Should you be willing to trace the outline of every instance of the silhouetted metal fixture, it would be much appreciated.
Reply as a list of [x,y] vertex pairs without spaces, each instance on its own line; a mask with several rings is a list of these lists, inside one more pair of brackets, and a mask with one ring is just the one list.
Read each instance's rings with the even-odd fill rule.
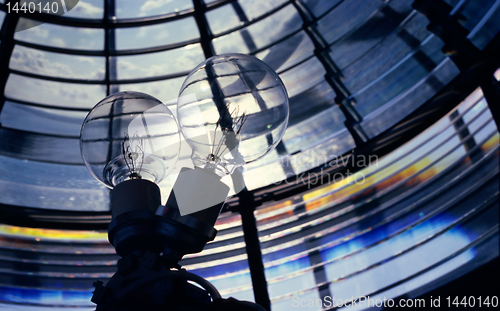
[[[163,310],[167,307],[171,310],[263,310],[258,305],[233,299],[222,299],[217,290],[206,280],[182,269],[178,263],[185,254],[196,253],[202,251],[207,242],[214,239],[217,232],[214,225],[223,203],[219,204],[216,209],[181,216],[173,191],[165,207],[161,203],[160,189],[156,184],[168,169],[168,162],[176,158],[179,147],[175,145],[178,132],[170,130],[163,134],[153,133],[154,129],[168,129],[169,114],[165,106],[146,94],[131,92],[124,92],[107,97],[94,108],[86,119],[82,128],[81,143],[82,155],[87,166],[95,177],[112,189],[111,194],[111,208],[112,220],[108,228],[108,236],[111,243],[122,258],[118,262],[118,270],[105,286],[100,280],[94,283],[95,289],[92,301],[97,304],[97,311],[106,310]],[[145,145],[158,136],[169,141],[168,146],[152,155]],[[145,119],[148,126],[144,132],[147,136],[142,137],[139,129],[133,126],[135,121],[126,122],[130,116],[136,116],[141,121]],[[137,133],[132,138],[118,130],[120,125],[127,127],[127,131]],[[111,129],[102,133],[106,138],[99,139],[99,131],[107,128]],[[107,115],[102,115],[101,111],[108,111]],[[189,282],[196,282],[200,287],[194,285]],[[105,153],[99,158],[100,151]]]
[[214,239],[217,233],[214,225],[230,190],[220,179],[231,174],[236,193],[244,189],[243,176],[236,168],[260,158],[271,151],[281,139],[286,129],[289,113],[287,92],[279,76],[267,65],[253,56],[238,54],[226,54],[212,57],[201,63],[189,74],[180,91],[177,112],[182,133],[193,151],[192,158],[195,169],[182,168],[165,207],[161,203],[160,189],[157,185],[172,169],[178,157],[180,142],[179,128],[170,110],[154,97],[138,92],[122,92],[111,95],[99,102],[89,113],[83,123],[80,139],[81,152],[85,164],[94,177],[111,189],[111,221],[108,228],[108,238],[120,257],[117,272],[106,285],[99,281],[94,283],[95,289],[92,301],[97,304],[97,311],[128,310],[250,310],[265,310],[255,303],[222,298],[216,289],[208,281],[181,268],[179,262],[184,255],[201,252],[206,244]]

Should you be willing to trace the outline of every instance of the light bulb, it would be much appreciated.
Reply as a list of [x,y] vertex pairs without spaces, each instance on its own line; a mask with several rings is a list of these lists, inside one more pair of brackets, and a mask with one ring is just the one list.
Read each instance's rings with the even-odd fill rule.
[[[192,159],[195,169],[182,169],[173,188],[176,203],[182,216],[189,214],[210,224],[214,223],[229,193],[229,187],[221,181],[222,177],[233,173],[235,169],[262,157],[273,149],[281,139],[286,129],[289,115],[288,96],[283,83],[277,74],[266,64],[253,56],[238,54],[224,54],[209,58],[193,69],[182,85],[177,104],[177,114],[180,127],[185,139],[192,149]],[[237,176],[233,175],[233,184],[242,184],[241,180],[235,182]],[[174,205],[173,197],[166,203]]]
[[82,125],[80,140],[81,153],[85,164],[93,176],[111,189],[123,181],[134,179],[144,179],[158,184],[172,170],[177,160],[180,146],[180,135],[176,120],[170,110],[159,100],[147,94],[136,92],[121,92],[109,96],[100,101],[88,114]]
[[178,101],[177,112],[180,129],[193,151],[192,158],[195,167],[213,171],[221,177],[232,173],[236,168],[260,158],[271,151],[281,139],[284,134],[288,121],[289,113],[288,96],[283,83],[277,74],[265,63],[253,56],[241,54],[222,54],[208,59],[200,64],[188,75],[181,88]]

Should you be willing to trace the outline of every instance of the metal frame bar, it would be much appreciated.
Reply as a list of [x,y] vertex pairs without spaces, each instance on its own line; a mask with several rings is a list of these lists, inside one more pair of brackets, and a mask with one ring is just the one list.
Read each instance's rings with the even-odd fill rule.
[[357,147],[361,147],[368,141],[368,137],[359,124],[363,119],[352,105],[352,100],[349,99],[351,94],[340,78],[340,71],[338,67],[328,54],[329,46],[313,25],[318,21],[307,8],[298,0],[289,0],[297,10],[303,21],[303,29],[313,43],[315,47],[314,53],[323,66],[326,71],[325,79],[336,93],[335,101],[343,113],[346,119],[345,124],[346,127],[355,141]]
[[479,85],[483,90],[487,102],[497,126],[500,130],[500,87],[498,81],[493,77],[494,71],[500,67],[500,59],[498,56],[500,52],[500,34],[497,34],[487,47],[482,51],[473,44],[468,37],[470,32],[458,22],[458,18],[455,14],[455,10],[448,4],[442,0],[415,0],[412,6],[418,11],[425,15],[430,22],[427,28],[444,42],[443,52],[448,55],[462,72],[470,71],[476,67],[482,73],[479,77]]
[[492,76],[488,76],[481,80],[480,85],[487,103],[497,127],[500,131],[500,83],[495,78],[492,73]]
[[245,243],[245,247],[248,259],[248,263],[251,276],[253,290],[254,294],[255,302],[260,305],[268,311],[271,311],[271,304],[268,290],[267,281],[265,274],[265,270],[262,258],[261,246],[259,238],[259,232],[257,227],[257,223],[254,212],[258,205],[253,198],[253,194],[245,189],[244,191],[240,193],[240,205],[238,210],[241,216],[243,234]]
[[111,22],[115,16],[115,4],[114,0],[104,0],[104,29],[105,33],[104,42],[105,69],[105,75],[104,82],[106,86],[106,94],[109,95],[114,92],[111,89],[111,81],[116,79],[116,59],[111,57],[111,53],[116,50],[115,33],[114,29],[110,27]]
[[[15,46],[14,35],[15,29],[19,20],[19,16],[12,14],[6,14],[3,24],[0,30],[1,41],[0,48],[0,68],[4,69],[0,72],[0,114],[6,99],[5,96],[5,89],[9,75],[9,64],[12,53]],[[14,0],[8,0],[5,2],[14,2]]]
[[[161,52],[165,51],[180,48],[192,44],[199,43],[199,39],[193,39],[185,41],[166,45],[153,47],[133,49],[121,50],[110,51],[110,55],[115,56],[119,56],[136,55],[152,53]],[[15,40],[15,44],[44,51],[66,54],[72,55],[89,56],[105,56],[104,50],[85,50],[62,48],[41,45],[39,44],[26,42]]]
[[214,49],[212,44],[213,36],[209,26],[208,21],[205,14],[207,10],[207,7],[203,0],[192,0],[194,7],[194,17],[198,26],[200,33],[200,41],[204,54],[207,59],[215,55]]

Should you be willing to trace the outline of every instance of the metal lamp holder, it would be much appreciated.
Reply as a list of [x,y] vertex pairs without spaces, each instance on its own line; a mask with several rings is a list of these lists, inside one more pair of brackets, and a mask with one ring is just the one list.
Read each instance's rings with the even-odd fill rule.
[[[262,307],[252,302],[240,301],[233,298],[223,299],[213,285],[201,277],[182,269],[179,262],[184,255],[201,252],[206,244],[215,238],[217,231],[214,227],[215,221],[224,203],[212,207],[202,212],[181,216],[176,201],[173,191],[165,207],[161,205],[160,190],[156,184],[142,179],[131,179],[117,185],[111,192],[111,204],[112,220],[108,227],[108,238],[120,257],[117,264],[118,269],[106,285],[101,281],[94,282],[95,289],[91,301],[97,304],[96,311],[176,310],[185,311],[197,310],[218,311],[231,310],[266,311]],[[207,217],[207,213],[212,213],[211,217]]]

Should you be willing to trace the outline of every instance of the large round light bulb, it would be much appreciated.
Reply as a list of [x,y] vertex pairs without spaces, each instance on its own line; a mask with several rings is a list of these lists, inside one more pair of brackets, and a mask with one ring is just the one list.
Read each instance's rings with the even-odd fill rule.
[[288,96],[283,83],[277,74],[265,63],[253,56],[241,54],[222,54],[208,59],[200,64],[188,75],[181,88],[178,101],[177,114],[182,133],[193,150],[192,159],[196,167],[212,170],[219,176],[231,174],[235,168],[258,159],[272,150],[283,136],[288,122],[289,113]]
[[159,100],[147,94],[136,92],[121,92],[106,97],[95,106],[86,117],[82,126],[80,140],[81,153],[85,164],[93,176],[110,188],[126,180],[135,179],[143,179],[158,183],[172,170],[177,160],[180,146],[180,135],[176,120],[170,110]]

